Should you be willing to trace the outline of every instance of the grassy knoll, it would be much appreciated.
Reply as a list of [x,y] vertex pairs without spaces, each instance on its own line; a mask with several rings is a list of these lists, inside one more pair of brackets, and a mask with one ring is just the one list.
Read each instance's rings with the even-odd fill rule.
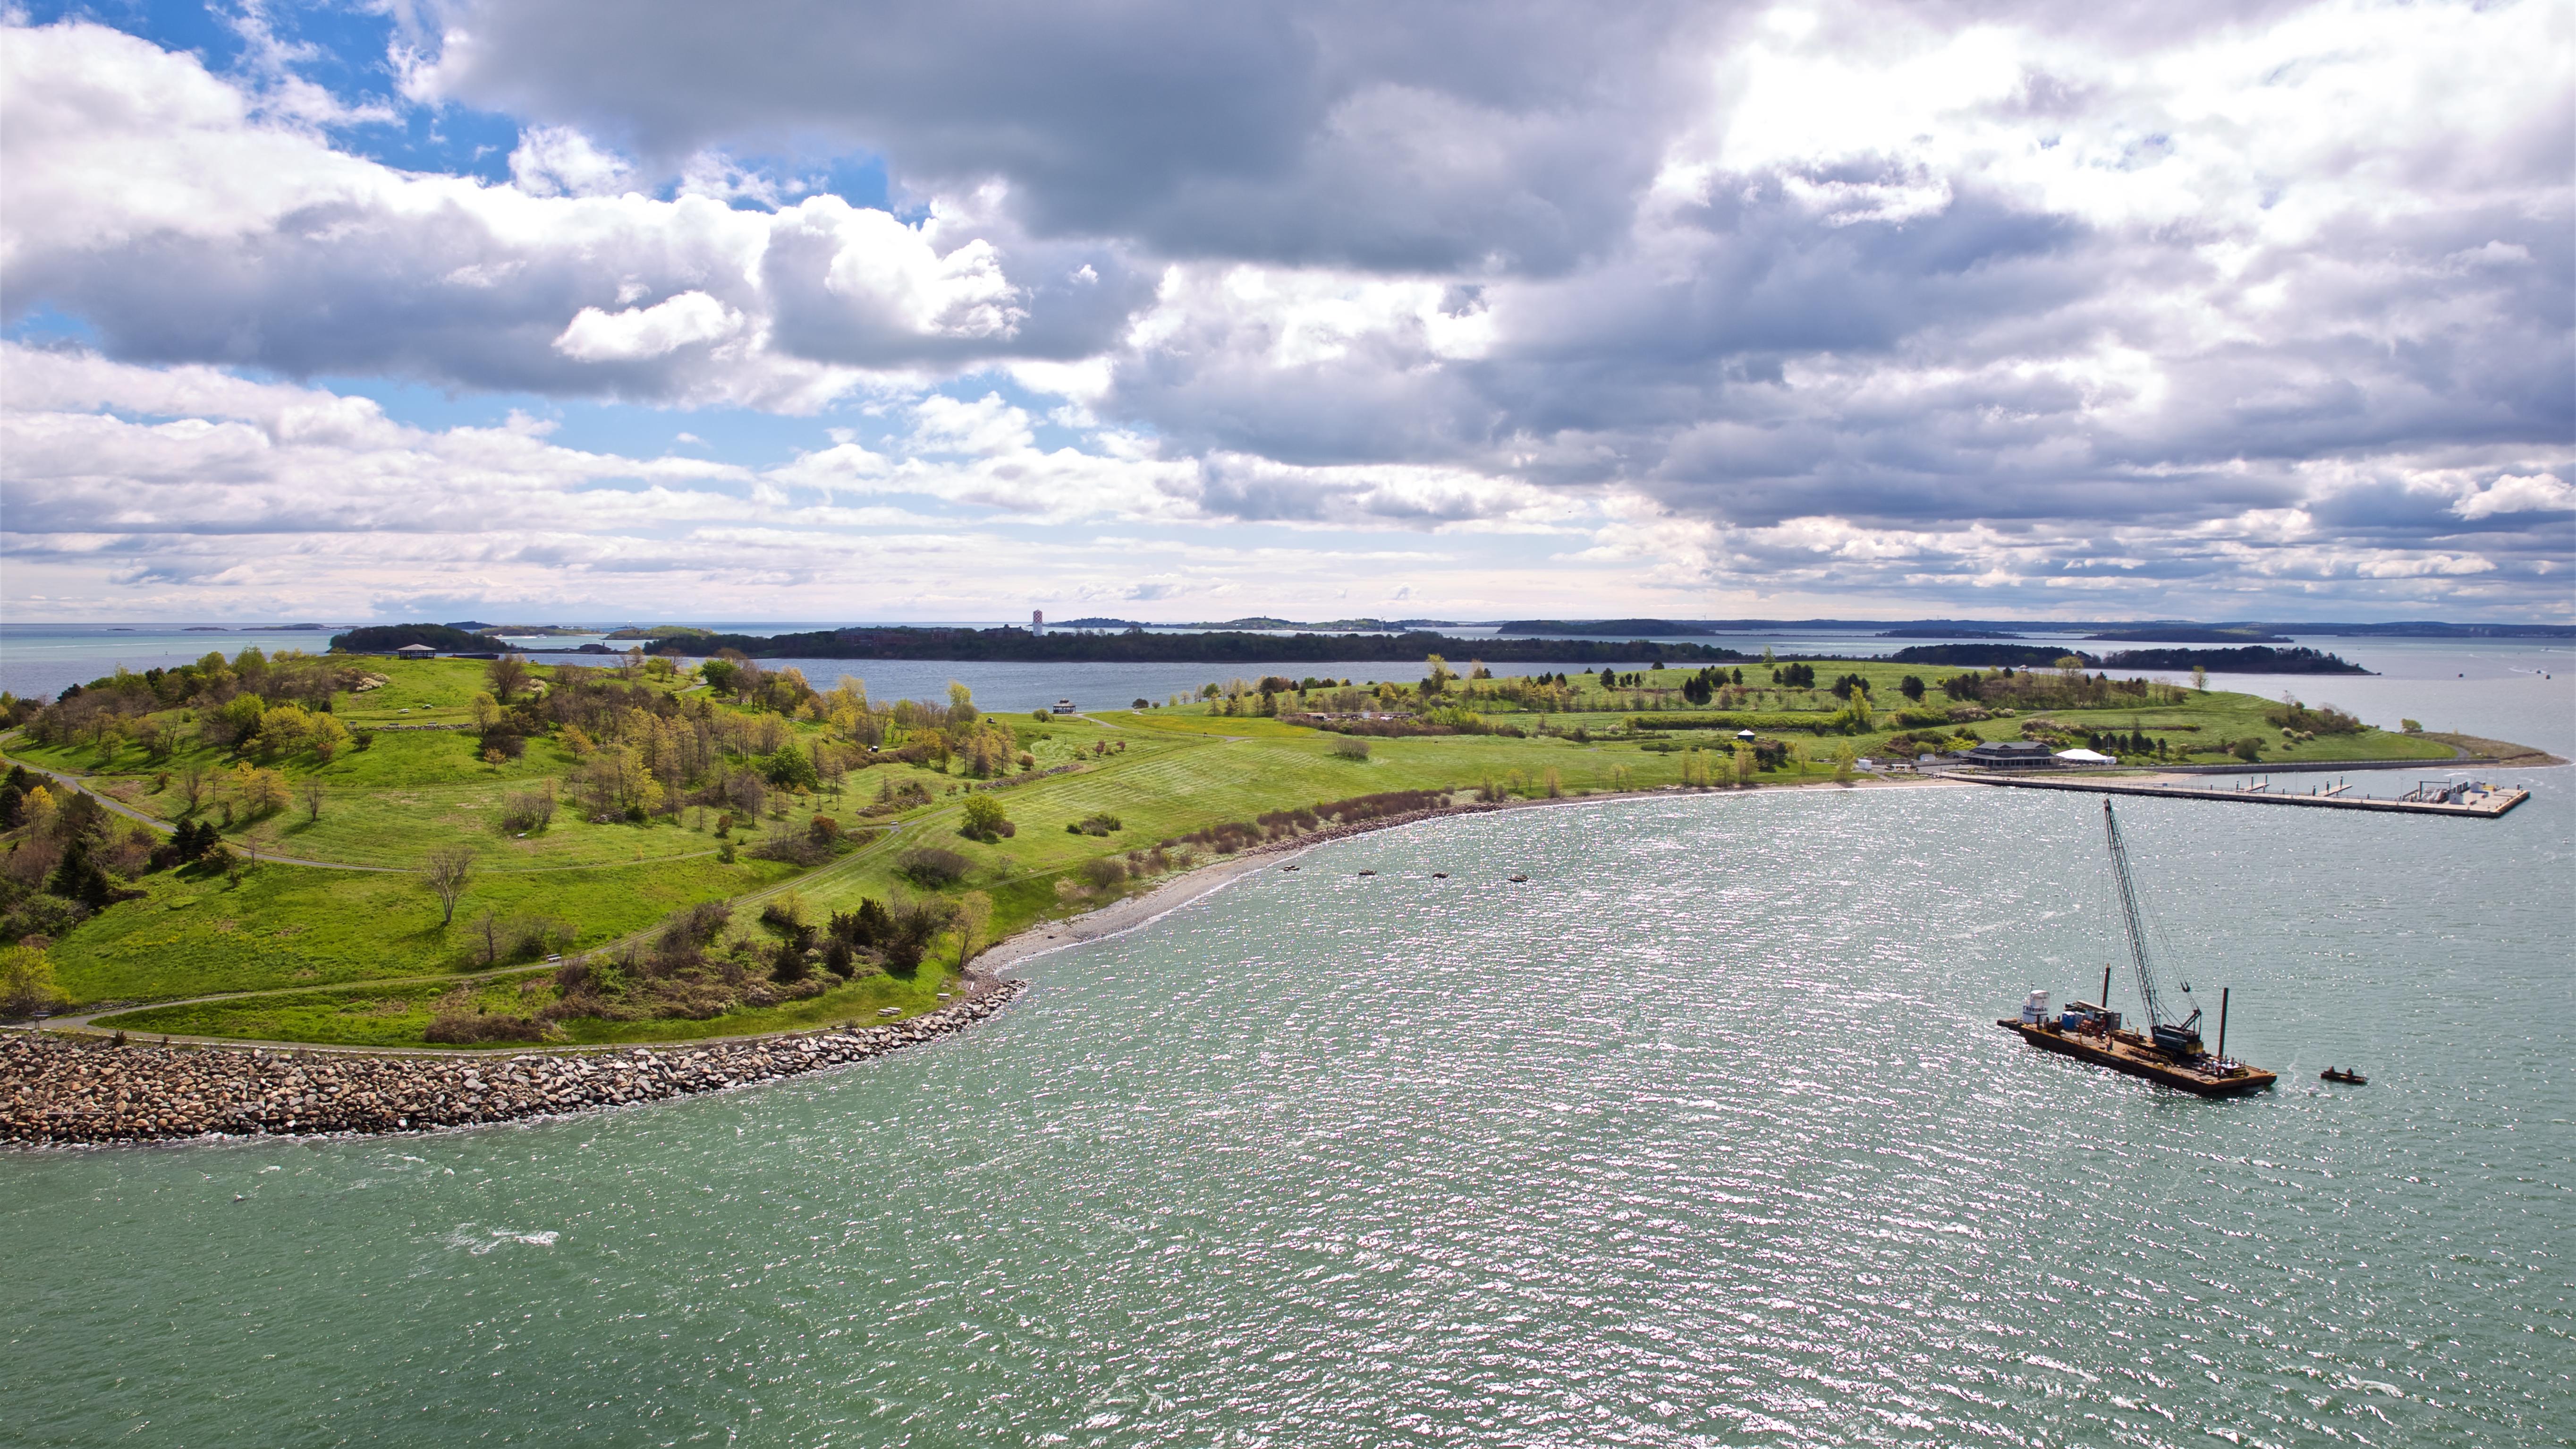
[[196,870],[158,872],[142,878],[143,898],[112,906],[52,945],[58,981],[73,1003],[137,1000],[475,970],[473,922],[486,907],[504,915],[537,914],[564,921],[574,930],[569,950],[587,949],[649,925],[675,908],[771,886],[797,873],[791,865],[743,860],[727,865],[708,859],[574,871],[483,875],[471,882],[452,925],[442,927],[439,905],[411,876],[260,865],[232,878]]
[[[2096,745],[2137,764],[2338,759],[2451,759],[2450,742],[2384,732],[2252,696],[2039,673],[2012,675],[1886,664],[1768,662],[1718,674],[1643,668],[1535,681],[1452,679],[1445,687],[1328,685],[1271,696],[1239,687],[1192,704],[1073,717],[983,716],[964,704],[887,704],[740,669],[538,667],[507,707],[484,664],[292,660],[156,680],[114,678],[15,723],[10,756],[81,775],[102,792],[164,820],[219,828],[228,847],[384,870],[152,861],[130,825],[20,792],[0,848],[0,897],[12,936],[38,935],[72,1004],[264,991],[228,1001],[146,1008],[113,1019],[128,1030],[383,1045],[420,1045],[460,1010],[514,1013],[559,1042],[681,1040],[925,1011],[950,982],[959,904],[990,908],[975,944],[1113,899],[1231,849],[1332,823],[1297,811],[1417,790],[1456,800],[1732,783],[1738,727],[1762,738],[1757,785],[1834,775],[1846,760],[2020,738]],[[336,750],[301,745],[239,699],[256,688],[304,702],[353,732]],[[498,954],[502,966],[560,947],[564,968],[458,983],[495,965],[485,920],[547,929]],[[453,922],[444,926],[424,868],[458,845],[475,855]],[[864,902],[921,924],[907,947],[856,920]],[[514,803],[551,786],[558,804],[550,823],[513,819]],[[976,829],[968,805],[999,807],[1006,829]],[[683,929],[673,915],[714,901],[732,905]],[[949,853],[947,874],[925,871],[922,849]]]

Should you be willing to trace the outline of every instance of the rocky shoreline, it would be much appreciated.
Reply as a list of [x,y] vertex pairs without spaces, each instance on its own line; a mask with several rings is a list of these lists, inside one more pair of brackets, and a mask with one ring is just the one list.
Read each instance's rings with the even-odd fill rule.
[[27,1147],[162,1142],[195,1138],[400,1132],[497,1123],[663,1100],[860,1062],[959,1031],[994,1014],[1025,988],[1025,981],[996,981],[974,996],[907,1021],[731,1042],[538,1053],[378,1054],[211,1046],[163,1047],[35,1032],[13,1033],[0,1045],[0,1143]]

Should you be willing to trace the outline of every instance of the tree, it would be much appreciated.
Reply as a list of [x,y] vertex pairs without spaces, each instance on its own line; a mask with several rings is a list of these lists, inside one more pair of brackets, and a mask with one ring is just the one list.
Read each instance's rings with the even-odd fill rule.
[[309,822],[317,822],[326,794],[325,786],[319,778],[308,777],[300,785],[300,795],[307,809]]
[[477,732],[489,733],[499,721],[502,714],[498,703],[490,693],[478,692],[473,696],[470,707],[473,721]]
[[964,825],[959,834],[988,842],[998,839],[1009,822],[1001,802],[988,793],[977,793],[969,796],[963,807]]
[[428,855],[422,871],[424,883],[442,905],[442,928],[452,923],[456,907],[471,877],[475,851],[470,846],[454,845],[433,849]]
[[57,986],[52,964],[41,950],[26,945],[12,945],[0,948],[0,1016],[25,1017],[61,1004],[68,998]]
[[308,746],[319,760],[327,764],[343,749],[347,747],[352,738],[350,732],[333,716],[325,714],[312,717],[308,736]]
[[1923,680],[1917,676],[1907,675],[1902,678],[1899,685],[1899,692],[1910,701],[1920,701],[1926,693],[1926,687]]
[[2192,670],[2193,688],[2199,692],[2207,692],[2208,686],[2208,674],[2205,666],[2195,665]]
[[182,814],[192,813],[201,807],[209,784],[208,774],[202,765],[192,763],[183,767],[176,775],[176,788],[183,806]]
[[517,694],[528,688],[532,675],[528,661],[522,654],[507,653],[487,664],[487,679],[498,702],[506,704]]
[[993,905],[990,897],[982,891],[967,891],[957,903],[954,917],[958,948],[957,969],[962,975],[979,947],[980,939],[990,921]]
[[1733,766],[1735,781],[1739,787],[1750,787],[1758,765],[1755,751],[1749,743],[1740,740],[1735,743]]

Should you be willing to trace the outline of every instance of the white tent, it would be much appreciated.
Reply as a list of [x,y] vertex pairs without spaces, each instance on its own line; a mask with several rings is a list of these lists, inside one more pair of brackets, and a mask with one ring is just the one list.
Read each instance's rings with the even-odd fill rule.
[[2082,765],[2113,764],[2117,762],[2113,757],[2086,748],[2074,748],[2056,752],[2054,758],[2069,764]]

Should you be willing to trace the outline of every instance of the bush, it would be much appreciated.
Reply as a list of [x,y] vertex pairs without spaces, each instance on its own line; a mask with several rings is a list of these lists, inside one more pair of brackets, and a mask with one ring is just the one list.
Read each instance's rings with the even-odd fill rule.
[[988,794],[970,794],[963,807],[963,822],[957,831],[961,836],[989,843],[1016,833],[1016,827],[1009,821],[999,800]]
[[1120,857],[1099,857],[1084,863],[1080,869],[1081,875],[1093,887],[1103,889],[1114,887],[1126,881],[1129,874],[1126,864]]
[[513,833],[543,830],[549,826],[557,803],[553,781],[547,780],[539,790],[512,793],[506,796],[501,817],[501,829]]
[[890,932],[882,948],[887,968],[897,974],[908,975],[917,969],[932,941],[947,928],[954,914],[954,906],[938,898],[911,898],[899,896],[888,909]]
[[1123,830],[1123,823],[1119,817],[1105,812],[1099,812],[1067,825],[1067,832],[1099,837],[1104,837]]
[[927,889],[936,889],[956,884],[964,879],[971,868],[971,861],[958,853],[941,848],[924,846],[907,851],[898,858],[896,865],[897,873]]
[[2228,752],[2237,758],[2248,763],[2260,762],[2263,741],[2256,737],[2249,736],[2233,741],[2227,746]]
[[26,1017],[62,1004],[69,998],[57,987],[52,964],[41,950],[26,945],[12,945],[0,949],[0,1016]]
[[828,925],[828,934],[834,939],[855,948],[870,948],[880,945],[890,938],[893,930],[892,918],[884,904],[872,898],[863,898],[855,912],[833,914]]
[[2330,705],[2313,708],[2294,702],[2286,702],[2267,709],[2264,716],[2268,722],[2286,731],[2310,735],[2359,733],[2365,726],[2359,719]]
[[439,999],[431,1022],[424,1032],[425,1041],[447,1044],[473,1044],[496,1041],[538,1041],[548,1035],[549,1027],[533,1018],[487,1011],[476,1001],[471,988],[460,987]]
[[1331,752],[1335,757],[1347,760],[1364,762],[1371,757],[1371,745],[1367,739],[1343,735],[1332,743]]

